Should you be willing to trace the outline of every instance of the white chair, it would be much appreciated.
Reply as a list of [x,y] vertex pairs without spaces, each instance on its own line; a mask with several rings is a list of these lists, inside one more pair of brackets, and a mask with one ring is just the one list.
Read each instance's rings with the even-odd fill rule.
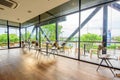
[[97,72],[98,71],[103,62],[104,61],[107,65],[110,70],[114,76],[116,76],[113,70],[111,70],[115,68],[113,66],[110,61],[111,60],[117,60],[114,58],[110,57],[110,55],[108,54],[101,54],[103,49],[104,50],[106,49],[102,47],[103,48],[99,48],[100,46],[100,44],[97,51],[97,56],[100,60],[101,59],[100,65],[99,63],[97,70],[96,68]]

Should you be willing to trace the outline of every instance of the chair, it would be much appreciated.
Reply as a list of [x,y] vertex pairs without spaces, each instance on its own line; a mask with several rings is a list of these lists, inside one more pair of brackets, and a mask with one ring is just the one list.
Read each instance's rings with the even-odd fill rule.
[[23,41],[21,41],[21,44],[22,48],[25,48],[25,42]]
[[58,55],[58,52],[59,46],[57,41],[55,41],[52,46],[51,49],[51,53],[53,54],[57,53]]
[[93,53],[97,53],[97,49],[91,49],[89,50],[90,56],[91,60],[92,58]]
[[101,51],[106,49],[104,48],[106,47],[102,47],[101,45],[99,45],[97,51],[97,55],[98,59],[101,59],[101,61],[96,70],[97,71],[98,71],[103,62],[104,61],[107,65],[114,76],[116,76],[113,70],[111,69],[114,69],[112,64],[111,64],[110,60],[117,60],[115,58],[111,58],[109,54],[100,54]]
[[[85,55],[83,54],[84,52],[84,51],[81,47],[80,50],[80,55]],[[78,48],[75,48],[75,53],[77,56],[78,52]]]
[[39,48],[39,43],[37,42],[35,42],[35,46],[34,47],[37,53],[38,50],[38,52],[41,51],[41,48]]
[[69,53],[71,52],[72,54],[72,47],[68,46],[64,46],[64,48],[63,46],[65,54],[66,52]]

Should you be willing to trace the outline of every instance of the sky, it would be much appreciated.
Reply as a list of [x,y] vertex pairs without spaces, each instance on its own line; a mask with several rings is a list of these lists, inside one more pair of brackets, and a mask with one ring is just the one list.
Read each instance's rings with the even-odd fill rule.
[[[81,35],[88,33],[92,33],[100,35],[102,35],[103,19],[103,8],[101,8],[99,12],[81,29]],[[108,7],[108,30],[112,31],[111,32],[112,37],[115,36],[120,36],[120,12],[110,7]],[[78,26],[79,22],[78,23],[79,19],[79,14],[77,13],[70,15],[66,17],[66,21],[62,22],[61,22],[58,24],[63,26],[62,30],[63,34],[62,32],[61,36],[66,37],[67,37],[74,32],[74,31],[79,25]],[[81,15],[81,24],[88,16],[95,8],[91,9],[90,9],[82,12]]]

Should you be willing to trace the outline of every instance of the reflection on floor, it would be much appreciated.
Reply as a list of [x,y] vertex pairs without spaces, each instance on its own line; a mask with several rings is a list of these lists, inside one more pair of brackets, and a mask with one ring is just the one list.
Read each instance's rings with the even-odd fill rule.
[[[96,53],[92,53],[92,57],[91,54],[89,52],[85,52],[84,54],[83,50],[81,55],[80,53],[80,59],[86,61],[90,62],[97,63],[99,64],[101,60],[100,58],[99,60]],[[120,50],[112,51],[114,50],[108,50],[107,53],[108,53],[112,56],[110,57],[117,59],[115,60],[111,60],[111,62],[115,68],[120,68],[120,58],[119,60],[120,56]],[[63,53],[64,52],[60,52],[57,54],[62,55],[69,57],[78,59],[78,55],[79,54],[75,53],[75,49],[73,49],[69,52],[67,52],[67,51]],[[107,65],[105,64],[103,63],[103,65]]]
[[48,59],[45,57],[41,59],[36,58],[35,51],[25,51],[25,54],[21,49],[17,48],[19,49],[2,50],[0,52],[0,80],[110,80],[112,79],[119,80],[119,78],[115,78],[113,76],[110,71],[107,68],[101,67],[98,73],[96,70],[97,66],[95,65],[90,64],[74,60],[58,56],[54,56],[57,58],[53,59],[52,55],[50,59]]

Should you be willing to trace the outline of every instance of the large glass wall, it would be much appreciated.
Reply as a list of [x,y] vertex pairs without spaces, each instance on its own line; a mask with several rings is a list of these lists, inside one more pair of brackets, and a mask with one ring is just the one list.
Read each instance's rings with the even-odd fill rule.
[[0,49],[7,49],[8,48],[8,44],[7,31],[7,26],[5,25],[0,25]]

